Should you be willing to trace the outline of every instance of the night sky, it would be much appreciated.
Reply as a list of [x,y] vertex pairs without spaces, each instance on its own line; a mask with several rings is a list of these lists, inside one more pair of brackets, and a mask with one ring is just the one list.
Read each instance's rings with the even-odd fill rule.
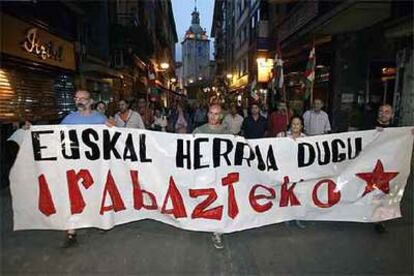
[[[181,43],[183,39],[185,33],[191,25],[191,14],[194,9],[195,1],[193,0],[172,0],[173,11],[177,30],[178,39],[179,43],[177,43],[176,48],[176,60],[181,61]],[[197,0],[197,9],[200,13],[200,23],[201,27],[206,29],[208,36],[210,37],[212,21],[213,16],[214,0]],[[210,59],[213,59],[213,43],[214,39],[210,43]]]

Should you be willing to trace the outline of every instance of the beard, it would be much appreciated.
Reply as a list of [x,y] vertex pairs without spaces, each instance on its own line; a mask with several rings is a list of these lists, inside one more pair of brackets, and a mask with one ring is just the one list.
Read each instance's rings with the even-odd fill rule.
[[76,103],[76,105],[77,109],[82,110],[86,109],[86,105],[82,103]]

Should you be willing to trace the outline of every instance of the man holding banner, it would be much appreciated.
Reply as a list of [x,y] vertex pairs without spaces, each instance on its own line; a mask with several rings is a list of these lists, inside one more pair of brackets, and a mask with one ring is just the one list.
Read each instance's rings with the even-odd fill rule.
[[[97,112],[92,110],[93,101],[89,92],[85,90],[78,90],[75,95],[75,104],[78,110],[77,112],[72,113],[68,115],[62,120],[61,124],[68,124],[73,125],[80,124],[78,125],[91,124],[104,124],[107,122],[107,118],[103,115]],[[67,248],[73,246],[77,244],[77,235],[75,229],[68,229],[66,237],[62,247]]]
[[[197,128],[193,131],[193,135],[198,133],[203,134],[231,134],[226,125],[221,123],[222,116],[222,107],[218,104],[214,104],[209,107],[209,110],[207,115],[208,119],[207,123]],[[214,232],[212,235],[212,241],[215,248],[219,249],[223,249],[224,245],[222,239],[222,233]]]
[[[15,230],[36,229],[48,229],[61,230],[94,227],[109,229],[117,225],[150,218],[187,230],[217,233],[229,233],[292,220],[352,221],[369,223],[401,218],[400,203],[410,173],[411,153],[413,144],[412,127],[384,129],[383,133],[374,130],[342,133],[293,139],[280,138],[247,140],[240,136],[224,135],[224,128],[220,128],[220,106],[215,105],[210,108],[208,125],[196,132],[200,135],[179,135],[136,129],[62,125],[58,126],[35,126],[25,133],[20,152],[10,175]],[[216,247],[223,248],[221,234],[214,234],[218,241]],[[203,130],[216,135],[202,134]]]

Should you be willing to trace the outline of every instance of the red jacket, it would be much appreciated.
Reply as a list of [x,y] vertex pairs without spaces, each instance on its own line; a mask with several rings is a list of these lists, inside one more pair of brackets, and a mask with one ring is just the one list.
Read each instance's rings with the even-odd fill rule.
[[271,137],[276,137],[278,133],[282,132],[287,131],[287,129],[290,118],[288,118],[288,114],[287,113],[283,113],[279,111],[276,111],[271,114],[269,119],[268,122],[268,136]]

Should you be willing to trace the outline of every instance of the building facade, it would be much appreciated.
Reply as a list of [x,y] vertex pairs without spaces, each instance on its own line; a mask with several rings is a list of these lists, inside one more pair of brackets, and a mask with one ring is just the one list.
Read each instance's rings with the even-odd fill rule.
[[[313,87],[313,98],[323,99],[335,132],[351,129],[362,129],[367,112],[375,112],[379,105],[386,103],[391,104],[396,111],[395,122],[401,124],[413,124],[413,72],[412,66],[413,44],[413,3],[409,1],[297,1],[293,0],[269,1],[260,0],[242,1],[225,1],[215,1],[213,26],[211,36],[215,37],[216,77],[230,91],[241,89],[248,98],[252,98],[255,86],[259,92],[287,102],[296,113],[301,114],[310,107],[309,99],[305,101],[304,76],[310,51],[314,46],[316,54],[315,79]],[[284,64],[285,94],[273,96],[270,82],[258,82],[259,60],[272,61],[277,51],[281,53]],[[246,25],[250,26],[245,30]]]
[[[266,1],[254,0],[232,1],[226,0],[223,1],[215,1],[213,21],[211,36],[215,38],[216,80],[216,85],[225,93],[232,93],[238,98],[243,97],[245,105],[249,102],[250,94],[250,83],[256,83],[257,90],[262,92],[265,97],[266,84],[258,82],[257,75],[258,70],[257,65],[257,59],[263,57],[267,57],[269,49],[268,22],[268,4]],[[264,97],[261,101],[265,101]]]
[[[172,81],[175,77],[175,43],[178,42],[171,1],[143,0],[93,1],[2,1],[0,14],[1,26],[0,103],[0,124],[1,140],[0,157],[3,163],[7,139],[18,124],[28,120],[36,124],[58,123],[68,113],[76,109],[73,98],[76,89],[88,89],[95,101],[103,100],[113,108],[110,113],[115,113],[118,99],[125,98],[133,101],[141,97],[160,105],[166,106],[182,95],[175,92],[175,85]],[[0,170],[2,180],[7,179],[3,165]]]

